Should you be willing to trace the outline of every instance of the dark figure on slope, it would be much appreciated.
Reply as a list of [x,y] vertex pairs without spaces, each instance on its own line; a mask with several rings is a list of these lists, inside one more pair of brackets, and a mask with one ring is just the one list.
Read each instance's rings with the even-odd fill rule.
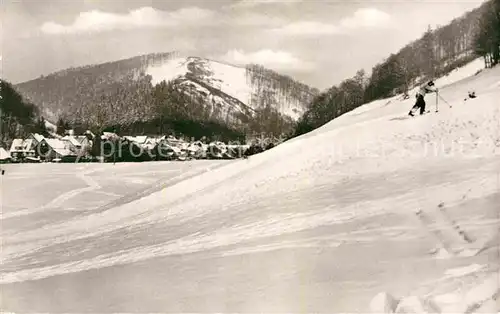
[[464,103],[465,102],[469,99],[473,99],[477,97],[475,93],[475,91],[469,91],[468,93],[468,97],[464,99]]
[[420,115],[424,114],[426,104],[424,98],[425,94],[434,92],[438,93],[438,89],[434,87],[434,83],[433,81],[429,81],[429,82],[421,86],[419,90],[417,92],[416,97],[417,99],[415,104],[412,108],[408,114],[413,117],[415,111],[420,108]]

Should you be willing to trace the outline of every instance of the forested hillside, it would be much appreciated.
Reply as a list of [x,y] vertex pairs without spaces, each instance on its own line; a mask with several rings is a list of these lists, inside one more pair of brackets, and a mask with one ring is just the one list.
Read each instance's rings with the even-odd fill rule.
[[24,136],[32,132],[40,133],[46,135],[47,131],[45,127],[45,122],[42,117],[40,117],[37,107],[23,98],[13,87],[9,82],[0,79],[0,145],[8,148],[11,139]]
[[291,132],[295,124],[294,120],[301,116],[318,91],[285,76],[256,65],[241,68],[198,57],[179,57],[177,53],[164,53],[147,55],[103,64],[69,69],[30,81],[15,86],[27,99],[38,106],[42,114],[52,121],[61,119],[72,127],[87,128],[99,132],[103,130],[114,129],[137,134],[163,134],[167,132],[175,132],[194,137],[200,134],[222,139],[240,139],[246,135],[258,133],[275,136]]
[[[311,102],[311,98],[319,93],[319,90],[299,82],[288,76],[280,74],[275,71],[266,68],[260,65],[255,64],[251,64],[246,67],[250,85],[254,87],[256,95],[261,95],[265,96],[268,93],[274,91],[278,94],[277,96],[283,98],[285,104],[295,102],[306,105],[307,110],[307,105]],[[276,101],[272,102],[269,102],[269,98],[262,97],[252,97],[249,103],[253,107],[264,107],[270,105],[276,106]],[[287,109],[277,107],[277,111],[284,111]]]
[[478,57],[484,57],[486,67],[495,66],[500,60],[499,52],[500,40],[500,0],[490,0],[479,7],[446,25],[433,30],[429,27],[422,37],[408,44],[395,54],[391,54],[386,60],[374,66],[370,77],[366,77],[363,70],[358,71],[355,77],[345,80],[338,86],[334,86],[318,95],[313,101],[309,109],[298,122],[294,135],[299,135],[317,128],[335,118],[360,106],[365,103],[408,91],[410,87],[429,79],[435,78],[446,74]]
[[78,133],[89,129],[99,134],[104,131],[111,131],[124,135],[131,135],[175,134],[198,139],[203,137],[227,141],[232,140],[243,140],[246,135],[242,132],[232,128],[212,117],[204,104],[203,99],[195,97],[186,91],[186,87],[177,85],[173,82],[162,81],[154,86],[150,83],[150,77],[141,76],[136,80],[131,80],[126,83],[119,84],[110,92],[102,93],[98,102],[86,102],[70,111],[66,111],[58,117],[64,121]]
[[[53,119],[77,107],[84,107],[96,102],[103,96],[117,94],[126,99],[130,97],[140,97],[140,95],[122,95],[125,89],[135,94],[142,94],[145,88],[149,87],[149,79],[144,73],[145,65],[164,62],[172,57],[175,53],[164,53],[160,54],[153,54],[112,62],[75,68],[71,68],[19,84],[15,86],[25,97],[37,105],[47,117]],[[130,90],[131,86],[138,90]]]

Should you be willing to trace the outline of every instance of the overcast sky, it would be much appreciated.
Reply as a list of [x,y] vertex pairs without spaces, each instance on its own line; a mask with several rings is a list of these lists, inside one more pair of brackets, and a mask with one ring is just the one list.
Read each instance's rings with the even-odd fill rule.
[[191,55],[218,59],[237,64],[258,63],[322,90],[354,75],[359,68],[368,69],[409,42],[420,37],[428,25],[442,25],[480,5],[484,0],[453,1],[407,0],[367,0],[355,1],[325,0],[208,0],[202,1],[174,0],[51,0],[1,0],[1,33],[2,77],[15,83],[28,80],[65,68],[115,60],[153,52],[177,51]]

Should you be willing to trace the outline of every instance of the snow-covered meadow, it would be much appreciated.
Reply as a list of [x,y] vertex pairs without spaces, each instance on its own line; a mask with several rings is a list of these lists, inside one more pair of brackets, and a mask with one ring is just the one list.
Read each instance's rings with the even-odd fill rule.
[[[484,70],[476,76],[477,69],[470,65],[437,82],[441,95],[453,108],[440,100],[438,113],[434,113],[434,95],[425,97],[431,114],[403,120],[415,100],[396,97],[367,104],[310,133],[284,143],[271,150],[242,160],[228,161],[195,161],[187,163],[7,165],[2,181],[2,248],[1,285],[3,310],[15,312],[176,312],[255,312],[278,313],[319,312],[325,313],[370,311],[370,300],[379,292],[386,291],[398,297],[434,295],[441,304],[462,301],[474,286],[484,281],[491,287],[491,275],[499,271],[498,244],[493,242],[477,256],[440,258],[430,253],[439,245],[413,213],[419,208],[435,218],[440,203],[478,245],[498,236],[500,191],[500,68]],[[479,98],[463,101],[469,90],[475,90]],[[458,310],[449,303],[446,308]]]

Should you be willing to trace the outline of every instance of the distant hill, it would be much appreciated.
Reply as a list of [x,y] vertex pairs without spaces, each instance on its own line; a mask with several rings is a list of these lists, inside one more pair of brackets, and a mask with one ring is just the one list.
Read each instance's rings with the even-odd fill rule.
[[[81,120],[88,125],[121,125],[149,121],[159,117],[158,107],[165,106],[168,101],[174,106],[181,106],[176,112],[182,111],[185,119],[217,122],[235,130],[256,131],[252,126],[262,110],[271,110],[283,120],[290,122],[296,121],[305,111],[318,91],[313,88],[260,66],[254,65],[239,67],[198,57],[183,57],[175,53],[161,53],[140,56],[118,61],[63,70],[40,78],[15,85],[16,89],[27,99],[38,106],[45,117],[53,121],[61,117],[70,120]],[[159,95],[167,92],[178,94],[173,98]],[[159,87],[162,81],[169,82],[168,87]],[[170,109],[168,117],[172,116]]]

